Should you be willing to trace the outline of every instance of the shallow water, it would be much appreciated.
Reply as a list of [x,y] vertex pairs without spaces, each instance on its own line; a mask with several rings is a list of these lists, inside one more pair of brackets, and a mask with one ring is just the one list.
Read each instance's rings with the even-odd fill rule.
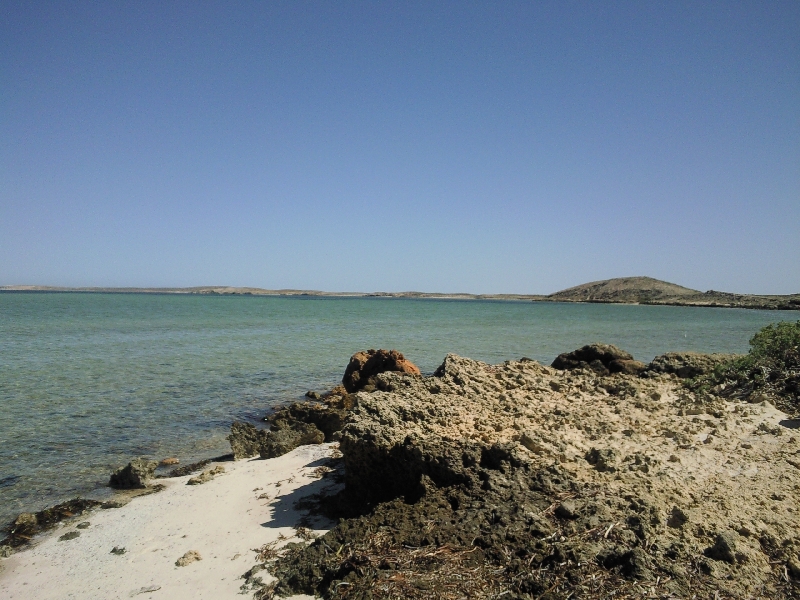
[[548,364],[557,354],[597,340],[617,344],[645,362],[666,351],[746,352],[749,338],[762,326],[780,320],[796,320],[797,313],[704,308],[413,299],[50,293],[0,293],[0,523],[23,510],[36,510],[76,494],[99,493],[111,470],[135,456],[178,456],[183,463],[229,451],[225,437],[232,419],[263,416],[270,406],[299,398],[307,389],[328,390],[339,381],[351,353],[366,348],[397,348],[425,372],[433,372],[449,351],[492,363],[527,356]]

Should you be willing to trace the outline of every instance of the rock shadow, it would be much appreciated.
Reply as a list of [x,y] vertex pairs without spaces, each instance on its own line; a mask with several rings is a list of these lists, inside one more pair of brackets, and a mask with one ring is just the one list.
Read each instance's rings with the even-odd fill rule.
[[[323,497],[331,496],[343,489],[343,485],[337,482],[329,475],[299,487],[284,495],[280,495],[269,503],[272,510],[272,518],[268,521],[261,523],[262,528],[278,528],[303,526],[317,528],[332,527],[336,523],[321,513],[320,503]],[[325,466],[328,460],[313,461],[306,466]]]

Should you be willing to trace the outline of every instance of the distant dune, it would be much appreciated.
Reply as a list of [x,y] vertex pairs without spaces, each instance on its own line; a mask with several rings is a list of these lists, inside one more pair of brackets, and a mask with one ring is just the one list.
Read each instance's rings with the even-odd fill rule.
[[22,285],[12,286],[0,286],[0,292],[62,292],[107,293],[188,294],[199,295],[303,296],[417,298],[480,300],[509,300],[543,302],[571,302],[678,305],[683,306],[739,308],[774,310],[800,310],[800,294],[786,295],[761,295],[739,294],[711,290],[702,292],[671,283],[644,276],[618,278],[587,283],[569,288],[549,295],[442,293],[408,291],[404,292],[332,292],[289,289],[271,290],[251,287],[205,286],[186,288],[113,288],[87,287],[78,288]]

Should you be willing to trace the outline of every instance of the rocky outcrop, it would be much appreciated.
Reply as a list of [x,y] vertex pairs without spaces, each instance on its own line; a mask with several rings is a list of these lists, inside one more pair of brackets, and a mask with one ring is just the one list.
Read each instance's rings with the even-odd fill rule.
[[[666,597],[704,597],[715,591],[728,598],[789,597],[800,550],[800,523],[794,508],[800,501],[795,484],[797,439],[776,432],[782,415],[770,405],[732,404],[704,393],[696,396],[675,379],[653,371],[646,377],[629,374],[641,370],[640,364],[610,373],[613,361],[633,361],[627,353],[598,344],[591,353],[564,355],[585,365],[597,360],[607,371],[555,369],[527,360],[490,365],[449,354],[433,377],[408,377],[389,371],[374,376],[374,390],[357,392],[341,433],[346,486],[342,496],[329,504],[349,518],[308,546],[292,546],[270,569],[279,579],[276,592],[332,595],[344,585],[351,597],[418,597],[421,589],[426,597],[493,597],[508,592],[517,599],[544,597],[556,588],[560,597],[619,597],[640,594],[641,586],[655,586],[654,594]],[[770,499],[770,521],[763,520],[765,497]],[[769,461],[770,469],[755,466]]]
[[377,375],[384,372],[396,372],[419,376],[420,372],[418,368],[404,357],[402,353],[395,350],[375,350],[371,349],[366,352],[358,352],[352,356],[343,376],[342,383],[348,393],[352,393],[369,386],[374,388],[373,378]]
[[281,456],[302,445],[313,444],[320,444],[324,442],[325,436],[315,425],[300,422],[296,422],[278,430],[265,432],[259,450],[259,454],[262,459],[266,459]]
[[325,404],[309,402],[296,402],[277,412],[268,419],[276,429],[290,428],[293,423],[305,423],[313,425],[323,433],[325,442],[333,441],[338,438],[337,434],[343,427],[348,413],[348,409],[352,408],[356,397],[348,398],[344,396],[327,396]]
[[280,456],[301,445],[318,444],[335,440],[343,426],[349,408],[352,408],[355,398],[342,390],[341,394],[326,394],[326,403],[314,402],[297,402],[278,410],[267,418],[270,429],[258,429],[250,423],[234,422],[228,437],[235,460],[257,456],[268,458]]
[[0,542],[0,547],[8,547],[15,548],[28,543],[33,536],[43,531],[50,529],[63,520],[73,518],[96,506],[100,505],[99,501],[76,498],[35,513],[22,513],[11,523],[5,527],[8,536]]
[[631,375],[639,375],[647,369],[647,365],[639,361],[622,359],[615,359],[610,362],[607,367],[610,373],[623,373]]
[[215,478],[216,476],[225,472],[225,468],[221,465],[218,465],[210,469],[203,471],[202,473],[195,477],[190,478],[187,482],[187,485],[200,485],[208,482]]
[[[557,369],[566,370],[589,368],[600,374],[607,374],[611,372],[628,372],[634,368],[630,364],[636,362],[631,354],[612,345],[595,343],[587,345],[575,351],[558,355],[551,366]],[[611,363],[614,363],[614,371],[611,370]]]
[[145,458],[138,458],[133,460],[127,465],[118,469],[110,477],[109,486],[116,489],[137,489],[146,488],[154,476],[154,471],[158,466],[158,462],[149,460]]
[[233,423],[228,437],[235,459],[249,458],[257,455],[265,459],[281,456],[302,445],[323,443],[326,435],[314,425],[297,421],[273,424],[274,430],[264,430],[258,429],[252,424],[237,422]]
[[232,452],[234,456],[234,461],[259,455],[260,451],[261,441],[266,432],[257,428],[250,423],[234,422],[231,426],[231,431],[227,438],[230,444]]
[[738,357],[740,355],[728,354],[708,354],[693,352],[672,352],[658,356],[651,361],[647,368],[651,372],[665,374],[673,374],[681,378],[692,378],[709,373],[717,367]]

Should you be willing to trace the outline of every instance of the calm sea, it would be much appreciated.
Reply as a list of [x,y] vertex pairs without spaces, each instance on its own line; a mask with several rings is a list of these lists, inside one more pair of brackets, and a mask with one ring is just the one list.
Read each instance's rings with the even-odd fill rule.
[[746,352],[751,335],[769,322],[797,319],[797,313],[701,308],[373,298],[259,297],[56,293],[0,293],[0,523],[23,510],[36,510],[78,494],[101,496],[111,470],[139,454],[159,458],[176,455],[183,463],[228,452],[225,436],[232,420],[262,417],[269,407],[299,398],[309,389],[326,390],[337,384],[351,354],[363,348],[396,348],[426,372],[432,373],[449,351],[491,363],[527,356],[548,364],[559,353],[595,341],[617,344],[644,362],[666,351]]

